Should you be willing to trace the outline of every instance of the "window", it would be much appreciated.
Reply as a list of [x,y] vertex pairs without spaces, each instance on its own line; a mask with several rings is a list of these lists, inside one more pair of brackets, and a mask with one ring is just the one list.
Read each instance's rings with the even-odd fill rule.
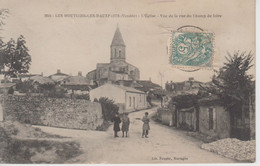
[[116,57],[116,49],[114,49],[114,57]]
[[119,57],[121,57],[121,50],[119,50]]
[[135,97],[133,97],[133,106],[135,109]]
[[141,101],[142,96],[141,93],[139,97],[140,97],[139,103],[140,102],[141,104],[142,99]]
[[129,97],[129,107],[131,107],[131,97]]

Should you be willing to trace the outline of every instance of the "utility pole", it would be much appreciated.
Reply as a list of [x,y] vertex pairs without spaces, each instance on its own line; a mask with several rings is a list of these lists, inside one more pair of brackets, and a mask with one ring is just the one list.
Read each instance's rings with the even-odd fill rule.
[[163,97],[162,99],[163,94],[162,81],[162,79],[163,75],[160,71],[159,74],[161,78],[161,107],[163,107]]

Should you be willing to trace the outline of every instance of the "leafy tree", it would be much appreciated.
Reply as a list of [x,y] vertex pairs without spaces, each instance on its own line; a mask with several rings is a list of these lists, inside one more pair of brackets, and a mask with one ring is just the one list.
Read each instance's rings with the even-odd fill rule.
[[241,105],[244,104],[248,103],[249,96],[253,93],[254,87],[252,80],[252,75],[247,74],[248,70],[254,65],[251,64],[253,60],[253,56],[251,52],[247,54],[244,52],[240,53],[235,51],[234,55],[229,54],[226,58],[227,61],[222,68],[218,71],[216,71],[216,73],[213,77],[212,81],[214,86],[208,89],[210,93],[214,94],[219,96],[220,99],[224,105],[227,111],[228,110],[240,110],[235,108],[241,108]]
[[5,76],[16,77],[18,76],[16,75],[23,73],[27,73],[30,67],[31,61],[31,57],[29,53],[27,52],[29,51],[27,47],[25,45],[26,42],[24,37],[21,35],[17,40],[17,42],[16,42],[12,39],[8,42],[7,43],[5,47],[1,50],[1,54],[0,56],[3,61],[2,64],[4,66],[1,71]]
[[[3,70],[4,66],[3,47],[7,46],[6,45],[2,40],[1,35],[0,38],[0,75],[2,70]],[[0,9],[0,31],[2,30],[2,26],[5,25],[4,21],[8,15],[9,12],[8,9]]]
[[100,103],[102,108],[102,112],[104,120],[110,121],[115,115],[118,112],[119,108],[114,102],[114,101],[109,99],[105,97],[101,97],[99,100],[99,104]]
[[[25,44],[26,44],[25,38],[21,35],[17,40],[11,39],[6,43],[2,41],[1,36],[0,39],[0,74],[4,74],[6,78],[8,76],[13,77],[17,77],[17,74],[23,73],[27,73],[29,69],[31,61],[31,57],[29,53],[29,51]],[[0,31],[1,29],[4,24],[4,20],[8,15],[9,11],[6,9],[0,9]]]
[[201,98],[197,95],[193,94],[186,94],[184,95],[180,95],[172,97],[172,98],[169,104],[172,105],[176,105],[176,109],[180,109],[187,108],[195,106],[196,108],[198,105],[198,99]]

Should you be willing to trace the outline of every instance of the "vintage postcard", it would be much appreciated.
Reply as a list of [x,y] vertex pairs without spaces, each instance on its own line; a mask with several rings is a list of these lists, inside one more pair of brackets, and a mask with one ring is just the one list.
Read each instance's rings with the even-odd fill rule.
[[0,0],[0,164],[137,164],[236,163],[256,163],[255,118],[255,83],[256,79],[255,22],[255,0],[99,0],[54,0]]

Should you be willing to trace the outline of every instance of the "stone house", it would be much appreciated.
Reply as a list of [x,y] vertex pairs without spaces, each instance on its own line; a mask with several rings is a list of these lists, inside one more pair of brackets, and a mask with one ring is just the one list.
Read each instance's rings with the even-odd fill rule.
[[228,137],[241,139],[242,140],[246,140],[255,139],[255,111],[254,104],[255,106],[255,101],[253,96],[251,96],[248,103],[237,107],[235,111],[226,111],[224,107],[217,96],[209,96],[199,100],[199,107],[200,105],[199,114],[199,131],[207,135],[220,138],[228,138]]
[[198,127],[197,126],[197,121],[198,117],[197,116],[195,107],[191,107],[189,108],[185,108],[178,110],[177,111],[177,127],[180,128],[181,128],[185,130],[193,131],[197,131]]
[[40,93],[44,93],[44,91],[48,89],[49,90],[55,86],[55,83],[53,79],[52,81],[52,79],[48,77],[45,77],[38,75],[34,76],[33,76],[28,80],[30,80],[33,86],[33,89],[30,89],[34,92]]
[[44,77],[39,75],[37,76],[33,76],[28,80],[32,80],[34,82],[32,83],[45,84],[55,84],[55,82],[51,79],[48,77]]
[[79,71],[77,76],[71,76],[67,77],[61,81],[60,80],[60,85],[68,91],[68,94],[75,94],[79,95],[88,94],[90,89],[91,81],[89,80],[85,77],[83,77],[81,71],[80,73]]
[[200,88],[200,84],[201,85],[205,83],[196,80],[192,77],[190,77],[187,81],[179,82],[166,82],[165,86],[167,91],[170,92],[174,92],[174,95],[191,94],[197,94]]
[[68,77],[69,77],[69,75],[62,73],[60,69],[59,70],[58,68],[57,73],[50,75],[49,78],[50,78],[56,82],[57,83],[59,83],[64,79]]
[[114,101],[119,107],[119,111],[120,113],[125,112],[129,112],[141,109],[143,109],[147,108],[146,93],[135,89],[130,87],[126,87],[121,85],[118,85],[107,83],[103,85],[94,89],[90,90],[89,94],[90,96],[90,100],[93,101],[95,100],[93,99],[98,99],[102,97],[106,97]]
[[214,137],[223,138],[228,138],[231,136],[230,133],[231,128],[230,121],[230,116],[229,112],[226,111],[224,107],[216,96],[210,96],[199,100],[200,109],[199,110],[199,131],[204,134],[207,135]]

